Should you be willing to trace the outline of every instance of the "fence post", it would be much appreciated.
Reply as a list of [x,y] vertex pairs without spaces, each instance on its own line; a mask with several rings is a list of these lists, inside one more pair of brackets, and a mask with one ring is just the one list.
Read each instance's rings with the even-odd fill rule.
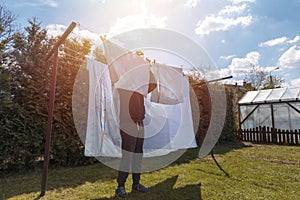
[[266,133],[265,133],[266,135],[266,139],[267,143],[270,143],[271,139],[270,141],[270,134],[271,130],[270,132],[270,127],[266,127]]
[[276,139],[276,135],[277,129],[276,128],[272,128],[271,131],[271,136],[273,145],[274,143],[275,145],[277,140]]
[[263,142],[266,143],[267,142],[266,139],[266,128],[264,125],[261,130],[261,131],[263,138]]
[[278,135],[277,133],[278,140],[278,144],[281,144],[282,142],[282,133],[281,129],[278,129],[277,131]]
[[299,140],[300,134],[299,135],[300,131],[300,130],[295,130],[295,145],[299,144]]
[[278,141],[278,130],[275,128],[273,132],[274,134],[274,140],[275,144],[276,144],[280,143]]
[[285,136],[286,140],[285,138],[286,144],[289,144],[290,134],[290,130],[287,130]]

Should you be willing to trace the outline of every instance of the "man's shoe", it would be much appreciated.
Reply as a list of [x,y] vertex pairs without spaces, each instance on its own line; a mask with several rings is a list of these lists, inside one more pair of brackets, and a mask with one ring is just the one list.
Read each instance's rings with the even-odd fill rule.
[[141,184],[135,184],[137,185],[132,185],[132,190],[133,192],[136,191],[134,192],[147,193],[151,191],[143,185]]
[[115,192],[116,196],[120,198],[127,198],[128,196],[128,194],[126,192],[125,187],[121,186],[119,188],[118,186]]

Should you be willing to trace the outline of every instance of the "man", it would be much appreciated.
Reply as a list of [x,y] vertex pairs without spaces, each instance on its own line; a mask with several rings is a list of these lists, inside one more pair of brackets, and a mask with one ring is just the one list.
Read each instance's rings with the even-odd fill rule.
[[120,132],[122,140],[122,157],[118,174],[117,182],[118,184],[117,188],[115,192],[117,197],[123,198],[127,198],[128,196],[125,189],[125,183],[130,172],[132,172],[132,176],[133,182],[132,187],[132,191],[138,191],[136,192],[146,193],[150,190],[144,186],[140,184],[141,166],[143,154],[144,133],[143,132],[143,120],[145,117],[144,96],[136,92],[122,89],[118,89],[120,104]]

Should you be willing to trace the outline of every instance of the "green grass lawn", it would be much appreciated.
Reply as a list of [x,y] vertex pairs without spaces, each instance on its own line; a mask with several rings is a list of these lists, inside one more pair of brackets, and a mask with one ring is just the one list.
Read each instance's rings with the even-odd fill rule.
[[[181,158],[171,165],[163,169],[142,175],[142,183],[151,188],[151,193],[147,194],[128,193],[130,199],[143,199],[141,200],[154,199],[160,200],[167,199],[176,199],[180,200],[185,199],[251,199],[300,199],[300,146],[252,145],[248,143],[246,145],[236,144],[226,144],[216,146],[214,150],[216,159],[221,166],[229,175],[229,178],[219,168],[209,156],[202,159],[196,157],[198,151],[194,149],[188,150]],[[94,165],[70,168],[50,169],[46,195],[40,199],[92,199],[94,200],[115,199],[114,192],[116,185],[116,178],[117,172],[99,163]],[[40,170],[35,172],[23,173],[6,175],[0,178],[0,198],[5,199],[34,199],[38,197],[40,193],[41,174]],[[125,185],[130,193],[131,180],[131,176]]]

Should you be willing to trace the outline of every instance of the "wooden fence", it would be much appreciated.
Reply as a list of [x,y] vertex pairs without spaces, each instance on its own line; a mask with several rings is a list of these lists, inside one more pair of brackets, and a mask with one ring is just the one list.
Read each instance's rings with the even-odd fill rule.
[[255,143],[265,143],[280,144],[284,144],[299,145],[300,143],[300,129],[298,130],[287,130],[275,129],[268,127],[260,127],[262,126],[251,129],[247,129],[245,130],[243,129],[238,131],[238,138],[242,141],[247,141]]

